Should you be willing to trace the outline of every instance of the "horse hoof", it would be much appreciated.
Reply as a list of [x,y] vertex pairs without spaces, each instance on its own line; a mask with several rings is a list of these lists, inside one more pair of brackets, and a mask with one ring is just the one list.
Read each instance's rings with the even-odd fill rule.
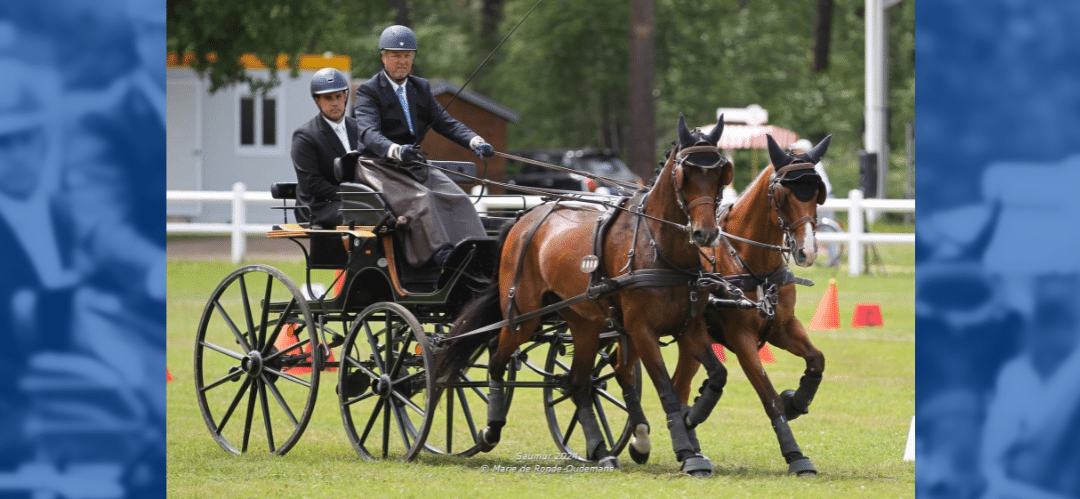
[[492,442],[487,439],[490,432],[489,428],[484,428],[476,435],[476,443],[480,452],[487,453],[494,449],[498,443],[498,439]]
[[707,477],[711,475],[713,471],[713,467],[709,458],[701,455],[695,455],[685,459],[682,464],[681,471],[693,477]]
[[780,395],[785,411],[785,416],[788,421],[796,420],[800,416],[808,413],[808,410],[799,410],[794,407],[794,402],[795,390],[788,389],[783,391]]
[[649,427],[645,424],[638,424],[634,431],[634,435],[629,447],[629,453],[633,461],[638,464],[647,464],[651,450],[651,443],[649,439]]
[[603,468],[622,469],[616,456],[609,456],[602,458],[598,461],[598,465]]
[[789,463],[789,467],[788,474],[794,474],[799,477],[812,477],[817,475],[817,470],[808,458],[803,457]]

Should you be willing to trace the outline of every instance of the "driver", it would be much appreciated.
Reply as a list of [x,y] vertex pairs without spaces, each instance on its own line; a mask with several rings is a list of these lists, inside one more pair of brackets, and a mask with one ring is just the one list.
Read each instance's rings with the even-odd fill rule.
[[486,237],[486,232],[468,196],[442,172],[426,165],[418,145],[429,128],[464,147],[471,149],[480,157],[491,157],[495,150],[483,138],[442,110],[431,91],[429,81],[410,74],[417,47],[416,35],[406,26],[396,25],[384,29],[378,43],[384,69],[357,88],[355,112],[364,157],[374,161],[364,161],[357,172],[364,182],[381,191],[390,207],[403,223],[398,226],[403,238],[405,259],[414,267],[430,264],[441,265],[455,244],[468,237]]

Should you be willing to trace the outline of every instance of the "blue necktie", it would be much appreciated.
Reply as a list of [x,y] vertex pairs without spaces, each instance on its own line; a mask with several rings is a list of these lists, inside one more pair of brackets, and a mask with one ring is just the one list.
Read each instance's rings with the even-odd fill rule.
[[400,85],[397,90],[397,94],[405,115],[410,132],[415,136],[415,133],[411,119],[408,105],[406,100],[405,93],[404,94],[405,89],[404,85]]

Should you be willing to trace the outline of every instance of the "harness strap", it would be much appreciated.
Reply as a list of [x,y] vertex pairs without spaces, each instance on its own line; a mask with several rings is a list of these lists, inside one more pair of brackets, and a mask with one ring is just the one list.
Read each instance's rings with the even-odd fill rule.
[[544,222],[555,210],[560,201],[559,199],[550,204],[547,212],[543,215],[537,224],[532,227],[524,240],[525,242],[521,251],[521,256],[518,260],[514,276],[514,282],[509,291],[509,301],[505,315],[510,319],[514,319],[514,314],[517,310],[515,295],[516,290],[522,271],[523,265],[525,260],[524,256],[537,230]]
[[597,286],[592,286],[584,293],[514,317],[455,336],[457,338],[482,333],[523,322],[576,304],[586,300],[595,300],[609,295],[618,291],[643,287],[669,287],[687,285],[688,282],[684,274],[667,269],[644,269],[631,274],[626,274],[613,278],[604,278]]

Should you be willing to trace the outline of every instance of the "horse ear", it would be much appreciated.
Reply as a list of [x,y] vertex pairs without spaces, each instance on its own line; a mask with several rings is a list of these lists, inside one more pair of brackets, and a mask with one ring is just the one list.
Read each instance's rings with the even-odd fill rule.
[[721,114],[715,126],[708,136],[707,138],[710,144],[714,145],[718,143],[721,137],[724,127],[724,123],[723,114]]
[[770,160],[775,169],[785,166],[791,162],[791,157],[786,153],[783,150],[776,142],[770,134],[766,134]]
[[683,114],[680,112],[678,120],[678,135],[680,144],[684,147],[688,147],[693,145],[696,142],[691,131],[688,128],[685,122]]
[[828,148],[831,141],[831,135],[829,135],[813,148],[808,154],[814,163],[819,163],[824,156]]
[[721,168],[720,182],[722,186],[730,185],[733,180],[733,164],[729,161],[725,161],[725,164]]

